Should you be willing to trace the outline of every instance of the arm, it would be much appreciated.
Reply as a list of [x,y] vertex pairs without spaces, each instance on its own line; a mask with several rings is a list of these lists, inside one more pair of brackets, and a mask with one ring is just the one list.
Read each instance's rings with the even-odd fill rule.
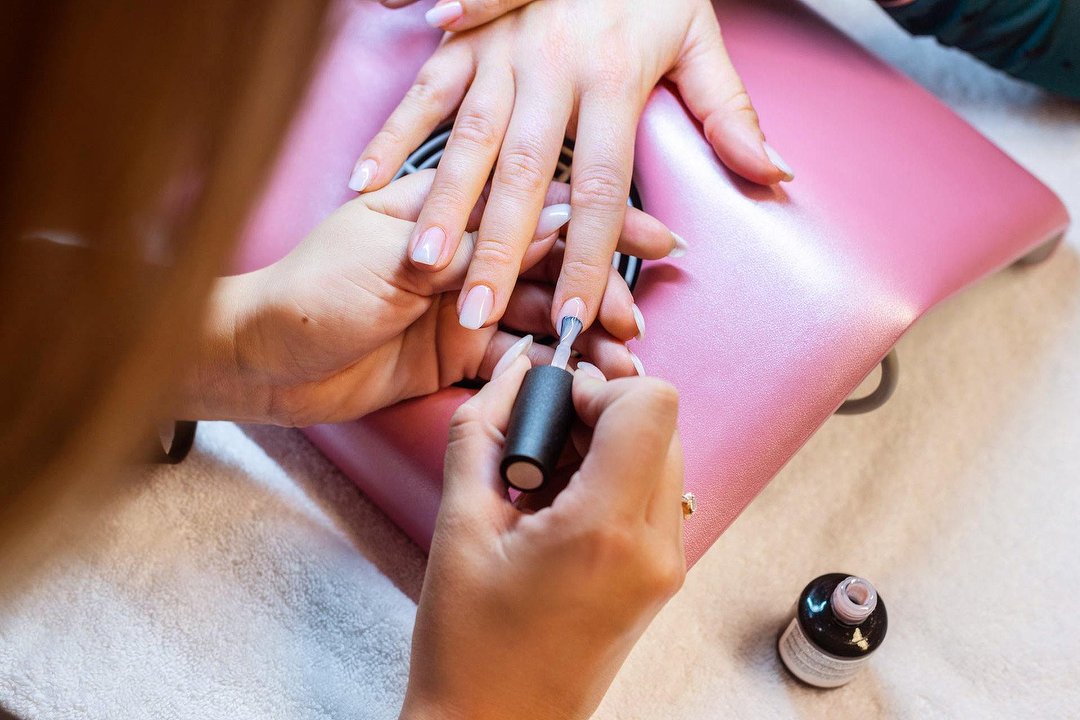
[[[569,217],[568,186],[555,184],[546,190],[545,205],[521,269],[522,280],[505,317],[517,334],[492,326],[476,333],[460,326],[452,308],[469,267],[476,236],[469,232],[452,260],[438,273],[417,270],[406,258],[406,248],[416,216],[431,186],[432,172],[411,176],[342,206],[282,260],[262,270],[217,281],[197,358],[183,392],[179,416],[191,419],[228,419],[294,425],[349,420],[407,398],[428,394],[464,379],[489,377],[499,356],[524,334],[548,335],[547,314],[565,245],[559,231]],[[623,340],[637,332],[632,297],[621,279],[606,291],[597,327],[583,336],[578,348],[613,377],[635,373],[634,359]],[[662,224],[639,210],[627,213],[619,249],[647,258],[663,257],[671,251],[671,234]],[[551,349],[535,344],[528,351],[537,361],[550,356]],[[484,208],[483,200],[474,209],[468,226],[474,229]]]

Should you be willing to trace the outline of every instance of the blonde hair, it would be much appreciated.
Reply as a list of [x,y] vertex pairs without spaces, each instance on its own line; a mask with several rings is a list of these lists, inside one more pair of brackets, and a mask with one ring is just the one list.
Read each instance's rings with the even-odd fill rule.
[[73,488],[72,478],[105,477],[147,440],[190,351],[211,279],[221,272],[306,79],[324,26],[324,4],[310,0],[210,0],[203,2],[121,2],[117,0],[55,0],[42,3],[4,3],[0,10],[0,96],[6,99],[0,118],[0,400],[0,546],[41,509]]

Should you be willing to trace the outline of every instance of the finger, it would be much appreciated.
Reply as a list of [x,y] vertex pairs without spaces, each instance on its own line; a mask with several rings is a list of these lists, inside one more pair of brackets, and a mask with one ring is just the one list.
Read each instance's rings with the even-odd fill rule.
[[435,177],[435,171],[430,169],[406,175],[380,189],[366,193],[353,201],[362,203],[373,211],[411,222],[416,221],[422,209]]
[[522,266],[522,261],[531,239],[557,162],[571,108],[569,89],[548,83],[546,92],[529,91],[530,83],[526,79],[519,84],[518,98],[498,159],[466,283],[459,300],[460,319],[464,327],[475,329],[497,321],[502,315]]
[[718,24],[710,11],[699,16],[688,35],[687,46],[669,76],[675,83],[686,105],[702,124],[706,137],[723,163],[733,171],[750,181],[766,185],[792,180],[794,175],[790,168],[766,142],[749,96],[725,49]]
[[[410,263],[406,263],[409,279],[407,286],[418,293],[428,295],[459,290],[466,284],[466,276],[470,271],[478,241],[476,232],[466,232],[462,236],[455,255],[448,265],[440,271],[431,272],[417,269]],[[528,247],[522,266],[526,267],[538,261],[550,251],[558,239],[558,227],[552,232],[547,231],[558,222],[566,222],[559,217],[568,217],[568,213],[558,205],[544,210],[551,216],[546,219],[543,212],[540,220],[546,224],[534,230],[534,237]],[[475,330],[460,322],[460,310],[458,310],[459,322],[463,329]],[[550,330],[544,329],[545,334]]]
[[578,474],[580,490],[600,496],[612,511],[625,517],[645,517],[650,502],[667,468],[668,455],[677,420],[678,396],[673,387],[665,382],[650,378],[625,378],[602,382],[583,373],[576,373],[573,386],[574,404],[580,420],[594,428],[590,445]]
[[[522,333],[530,333],[540,337],[549,333],[549,313],[553,288],[549,285],[533,282],[518,282],[501,324]],[[575,347],[585,359],[596,365],[609,377],[614,378],[639,374],[640,361],[626,346],[624,342],[605,330],[601,325],[590,328],[578,338]]]
[[[614,267],[610,267],[608,279],[601,302],[598,318],[602,326],[614,336],[625,341],[632,339],[643,339],[645,331],[643,314],[636,305],[624,278]],[[535,265],[524,270],[519,281],[529,280],[553,284],[558,280],[565,251],[565,243],[558,241]],[[545,330],[536,329],[536,332],[550,332],[550,329]],[[554,294],[552,286],[552,302]]]
[[626,281],[615,268],[611,268],[598,315],[601,326],[616,338],[625,341],[632,339],[643,340],[645,335],[645,324],[644,317],[634,300]]
[[453,128],[445,150],[439,162],[429,196],[419,217],[417,228],[410,242],[410,260],[419,267],[434,270],[442,269],[453,257],[472,210],[480,197],[494,164],[508,126],[514,99],[514,77],[504,68],[500,67],[492,71],[478,73],[455,118]]
[[[427,169],[406,175],[378,190],[367,193],[356,199],[370,209],[385,215],[412,222],[416,222],[426,202],[435,178],[435,170]],[[527,251],[524,266],[530,268],[543,259],[550,250],[551,241],[557,240],[557,232],[570,220],[570,206],[564,202],[569,198],[569,186],[563,186],[565,192],[548,194],[554,198],[546,201],[535,230],[533,243],[541,245],[542,254],[535,259],[531,257],[532,247]],[[486,203],[486,192],[482,192],[470,214],[465,229],[474,231],[478,228]]]
[[632,171],[634,134],[640,109],[640,102],[631,96],[632,88],[627,85],[619,90],[589,93],[583,98],[577,129],[578,139],[575,147],[571,194],[572,218],[567,235],[566,250],[555,294],[551,317],[554,328],[561,327],[563,317],[574,315],[587,327],[593,322],[599,310],[613,255],[623,228]]
[[[684,241],[673,233],[659,220],[637,208],[627,207],[617,248],[619,252],[645,259],[660,259],[666,257],[679,257],[685,252],[686,246]],[[545,199],[545,205],[570,202],[571,192],[570,185],[554,181],[549,186]]]
[[[532,341],[533,335],[520,336],[502,331],[496,331],[490,341],[479,366],[477,377],[481,379],[491,379],[502,372],[512,359],[518,354],[526,356],[534,366],[539,365],[550,364],[554,351],[551,347]],[[516,353],[511,353],[512,348]]]
[[472,55],[463,45],[447,44],[439,48],[420,70],[413,84],[377,134],[368,144],[355,164],[349,183],[350,189],[359,192],[380,188],[389,182],[408,157],[459,105],[473,76],[475,67]]
[[471,398],[460,406],[452,417],[445,461],[444,501],[476,511],[500,506],[507,500],[505,486],[497,470],[512,407],[526,372],[530,366],[526,357],[520,356],[511,363],[504,373],[487,384]]
[[425,19],[431,26],[452,32],[458,32],[480,26],[532,1],[530,0],[439,0],[434,7],[425,14]]

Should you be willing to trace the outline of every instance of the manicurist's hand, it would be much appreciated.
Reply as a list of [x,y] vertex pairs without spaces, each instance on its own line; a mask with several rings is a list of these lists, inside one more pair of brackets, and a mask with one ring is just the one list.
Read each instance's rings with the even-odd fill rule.
[[685,573],[682,534],[683,465],[676,425],[677,397],[672,387],[657,379],[634,377],[605,381],[593,368],[577,370],[573,388],[575,409],[589,432],[575,438],[584,452],[583,463],[551,505],[530,514],[519,511],[509,501],[498,471],[503,436],[517,391],[530,364],[519,356],[454,415],[446,458],[444,492],[414,630],[410,679],[401,718],[567,720],[590,717],[631,648],[657,612],[680,587]]
[[[474,257],[457,302],[463,326],[479,329],[499,321],[507,307],[567,130],[575,135],[571,202],[574,212],[567,238],[567,248],[551,311],[551,327],[558,327],[564,314],[578,314],[588,327],[599,311],[612,254],[618,239],[630,187],[637,120],[652,89],[665,76],[673,81],[723,163],[753,182],[769,184],[792,178],[790,170],[765,143],[751,102],[725,51],[716,17],[709,0],[630,2],[623,0],[545,0],[527,5],[477,29],[448,36],[420,72],[412,89],[358,159],[349,186],[357,191],[378,189],[390,180],[410,152],[456,110],[453,129],[434,184],[408,245],[413,265],[430,272],[442,271],[454,258],[472,207],[494,170],[488,207],[480,227]],[[480,302],[488,311],[479,316],[464,311]]]
[[[453,258],[439,273],[420,270],[407,260],[406,249],[415,219],[431,186],[431,171],[403,179],[342,206],[281,261],[256,272],[220,280],[212,297],[208,326],[182,402],[181,415],[194,419],[217,418],[296,425],[352,419],[403,399],[427,394],[466,378],[489,378],[499,357],[512,346],[539,361],[551,358],[551,349],[521,338],[529,333],[550,334],[548,312],[565,245],[558,232],[570,215],[568,186],[555,184],[548,188],[523,266],[524,273],[504,316],[504,329],[467,330],[460,325],[455,302],[474,250],[474,235],[466,235]],[[612,270],[614,276],[602,301],[599,324],[581,337],[576,348],[611,376],[633,374],[640,365],[624,342],[640,334],[639,314],[624,281]],[[671,234],[661,223],[640,211],[627,214],[619,249],[646,258],[664,257],[671,251]],[[466,226],[472,228],[485,209],[482,197]]]

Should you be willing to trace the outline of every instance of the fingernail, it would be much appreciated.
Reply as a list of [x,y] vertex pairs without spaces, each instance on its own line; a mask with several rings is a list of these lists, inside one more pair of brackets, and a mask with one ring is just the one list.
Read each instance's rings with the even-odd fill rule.
[[783,181],[789,181],[793,180],[795,176],[793,171],[790,166],[786,163],[776,150],[770,146],[767,142],[763,142],[764,149],[769,159],[784,175]]
[[526,335],[518,340],[505,352],[496,365],[492,373],[492,380],[494,380],[506,371],[514,362],[519,357],[529,350],[533,342],[533,335]]
[[558,204],[543,208],[540,214],[534,238],[541,239],[547,237],[558,230],[569,222],[571,215],[571,205],[567,204]]
[[636,304],[632,304],[631,308],[638,331],[636,338],[638,340],[643,340],[645,337],[645,321],[642,313]]
[[632,351],[628,351],[632,362],[638,375],[641,376],[645,376],[645,370],[641,360]]
[[586,376],[594,378],[602,381],[606,381],[606,377],[598,367],[590,363],[582,361],[577,364],[577,371],[580,372]]
[[575,317],[583,323],[585,314],[585,306],[584,302],[581,298],[575,297],[566,301],[563,305],[559,313],[556,324],[556,330],[561,331],[563,320],[567,317]]
[[456,1],[437,5],[425,13],[425,19],[427,23],[433,27],[439,28],[460,18],[463,14],[463,8],[461,3]]
[[480,329],[487,321],[493,307],[493,291],[485,285],[476,285],[468,292],[460,310],[459,321],[462,326],[468,329]]
[[417,263],[427,265],[434,265],[439,258],[446,239],[446,233],[439,227],[430,227],[421,234],[411,255],[411,259]]
[[352,174],[348,183],[348,187],[355,192],[362,192],[370,183],[377,171],[377,163],[370,159],[359,161],[354,168]]
[[679,258],[684,256],[688,249],[688,243],[680,236],[672,232],[671,234],[673,238],[673,245],[672,249],[669,253],[668,257],[673,258]]

